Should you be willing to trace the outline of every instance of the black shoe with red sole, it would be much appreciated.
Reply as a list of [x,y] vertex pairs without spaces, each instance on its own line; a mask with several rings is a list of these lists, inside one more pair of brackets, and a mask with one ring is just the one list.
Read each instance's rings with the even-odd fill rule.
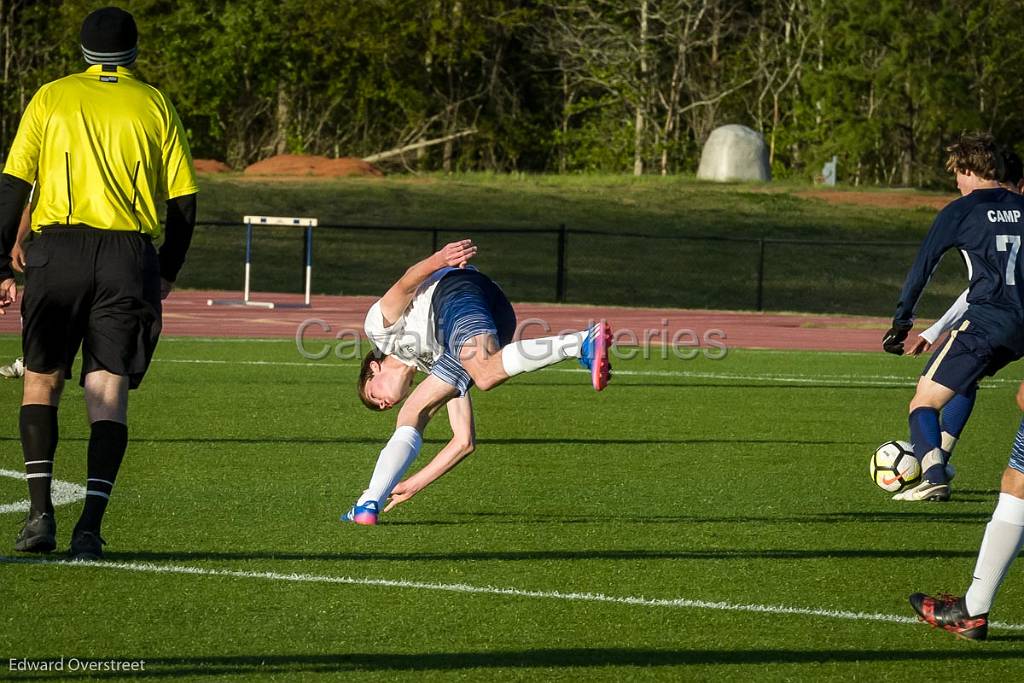
[[949,632],[959,638],[967,640],[983,640],[987,638],[988,624],[988,614],[972,616],[968,614],[965,598],[946,595],[935,597],[916,592],[908,599],[921,620],[936,628],[940,628]]

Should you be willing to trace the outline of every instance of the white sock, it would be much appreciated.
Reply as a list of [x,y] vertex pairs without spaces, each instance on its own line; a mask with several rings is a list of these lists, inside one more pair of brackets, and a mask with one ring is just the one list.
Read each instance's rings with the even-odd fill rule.
[[586,330],[576,333],[520,341],[505,346],[501,351],[503,369],[509,377],[543,368],[571,357],[580,357],[582,353],[582,345],[590,331]]
[[998,504],[988,525],[983,539],[974,573],[974,579],[966,596],[966,606],[969,614],[975,616],[989,612],[996,593],[1012,562],[1019,551],[1024,540],[1024,499],[1017,498],[1007,493],[1001,493]]
[[951,455],[958,441],[958,438],[947,432],[943,431],[941,434],[941,448],[947,455]]
[[379,455],[369,486],[356,503],[362,505],[369,501],[375,501],[381,507],[418,454],[422,445],[422,436],[413,426],[399,426]]

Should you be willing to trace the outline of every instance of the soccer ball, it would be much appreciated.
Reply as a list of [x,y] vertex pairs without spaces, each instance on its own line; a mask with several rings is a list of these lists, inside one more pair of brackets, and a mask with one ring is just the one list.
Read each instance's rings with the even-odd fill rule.
[[885,443],[878,447],[872,456],[869,465],[870,476],[879,487],[888,492],[894,493],[917,483],[921,476],[921,470],[920,465],[914,455],[912,445],[906,441],[894,440]]

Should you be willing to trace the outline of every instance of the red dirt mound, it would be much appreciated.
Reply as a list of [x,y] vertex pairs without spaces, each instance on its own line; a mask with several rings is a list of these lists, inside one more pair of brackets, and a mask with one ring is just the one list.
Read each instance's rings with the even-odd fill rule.
[[938,210],[943,208],[956,197],[917,193],[909,191],[875,191],[871,192],[857,191],[821,190],[796,191],[797,196],[808,198],[815,198],[836,204],[850,204],[883,208],[930,208]]
[[231,172],[234,170],[225,163],[219,160],[203,159],[194,159],[193,161],[195,169],[197,173],[222,173]]
[[307,176],[326,177],[341,177],[362,176],[383,177],[383,173],[373,165],[360,159],[347,157],[332,159],[326,157],[285,154],[269,158],[248,166],[243,173],[247,175]]

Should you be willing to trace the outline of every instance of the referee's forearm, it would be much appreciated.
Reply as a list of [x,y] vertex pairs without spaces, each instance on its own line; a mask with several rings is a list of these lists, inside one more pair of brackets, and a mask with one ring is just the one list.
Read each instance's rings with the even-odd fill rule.
[[196,221],[197,203],[195,194],[192,194],[168,200],[164,242],[159,253],[161,272],[161,277],[170,282],[175,281],[184,262],[193,234]]
[[11,267],[11,252],[17,241],[18,229],[22,214],[31,192],[31,184],[15,176],[4,173],[0,175],[0,281],[13,277],[13,271]]

